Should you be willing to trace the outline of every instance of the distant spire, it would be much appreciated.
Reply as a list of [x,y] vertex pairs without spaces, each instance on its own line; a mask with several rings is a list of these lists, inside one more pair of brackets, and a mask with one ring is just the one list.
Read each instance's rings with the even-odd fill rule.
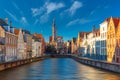
[[55,23],[55,17],[53,20],[53,26],[54,28],[56,24]]
[[52,40],[53,42],[56,41],[57,38],[55,37],[57,36],[56,33],[56,27],[55,18],[53,19],[52,30]]

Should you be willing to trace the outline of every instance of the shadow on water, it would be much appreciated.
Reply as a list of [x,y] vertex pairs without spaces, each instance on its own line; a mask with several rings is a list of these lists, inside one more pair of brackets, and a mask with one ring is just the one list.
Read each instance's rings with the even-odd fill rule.
[[15,68],[10,69],[3,71],[0,72],[0,80],[120,80],[120,74],[112,73],[113,72],[104,71],[100,69],[98,69],[85,65],[79,63],[72,59],[68,58],[50,58],[46,59],[42,61],[36,62],[29,64],[25,65]]

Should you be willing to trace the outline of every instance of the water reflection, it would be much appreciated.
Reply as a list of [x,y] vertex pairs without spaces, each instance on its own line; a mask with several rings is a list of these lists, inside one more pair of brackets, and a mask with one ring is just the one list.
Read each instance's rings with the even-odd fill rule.
[[67,58],[51,58],[53,59],[48,59],[38,62],[32,63],[27,65],[21,66],[16,68],[3,71],[0,72],[0,80],[120,80],[120,76],[119,74],[115,74],[115,73],[105,71],[91,67],[81,64],[71,59]]

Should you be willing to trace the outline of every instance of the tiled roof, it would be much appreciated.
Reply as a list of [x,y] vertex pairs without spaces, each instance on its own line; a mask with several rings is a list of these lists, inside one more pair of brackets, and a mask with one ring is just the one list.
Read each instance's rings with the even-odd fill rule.
[[36,37],[41,39],[42,38],[42,34],[35,34],[37,33],[33,34],[35,37],[36,35]]
[[108,21],[109,23],[110,19],[112,18],[113,22],[114,22],[115,28],[118,26],[120,19],[120,18],[116,18],[111,17],[111,18],[108,18],[104,21]]
[[14,31],[15,34],[18,35],[20,30],[15,28]]
[[57,36],[57,40],[59,38],[60,39],[64,38],[61,36]]
[[115,27],[117,27],[119,22],[120,18],[113,18],[113,20]]
[[33,39],[36,41],[40,41],[40,39],[33,35],[32,38]]
[[96,29],[95,31],[96,37],[99,36],[100,36],[100,29]]
[[105,21],[109,22],[110,18],[106,18],[108,19],[105,19]]
[[91,32],[79,32],[79,37],[83,38],[85,34],[87,35]]

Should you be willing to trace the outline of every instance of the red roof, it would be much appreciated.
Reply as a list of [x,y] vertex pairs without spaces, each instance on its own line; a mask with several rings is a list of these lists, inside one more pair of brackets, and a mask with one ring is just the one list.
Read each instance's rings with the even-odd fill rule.
[[[118,26],[120,19],[120,18],[113,18],[111,17],[114,23],[116,29],[117,25]],[[109,22],[110,20],[110,18],[106,18],[108,19],[104,20]]]
[[91,32],[79,32],[78,36],[79,34],[79,37],[83,38],[85,34],[87,35]]
[[35,34],[37,33],[33,34],[34,36],[41,39],[42,38],[42,34]]
[[15,28],[14,31],[15,34],[18,35],[20,30]]
[[60,36],[57,36],[57,39],[62,39],[64,37]]
[[113,20],[115,27],[117,27],[119,22],[120,18],[113,18]]
[[95,30],[96,37],[99,36],[100,36],[100,29],[96,29],[98,30]]

